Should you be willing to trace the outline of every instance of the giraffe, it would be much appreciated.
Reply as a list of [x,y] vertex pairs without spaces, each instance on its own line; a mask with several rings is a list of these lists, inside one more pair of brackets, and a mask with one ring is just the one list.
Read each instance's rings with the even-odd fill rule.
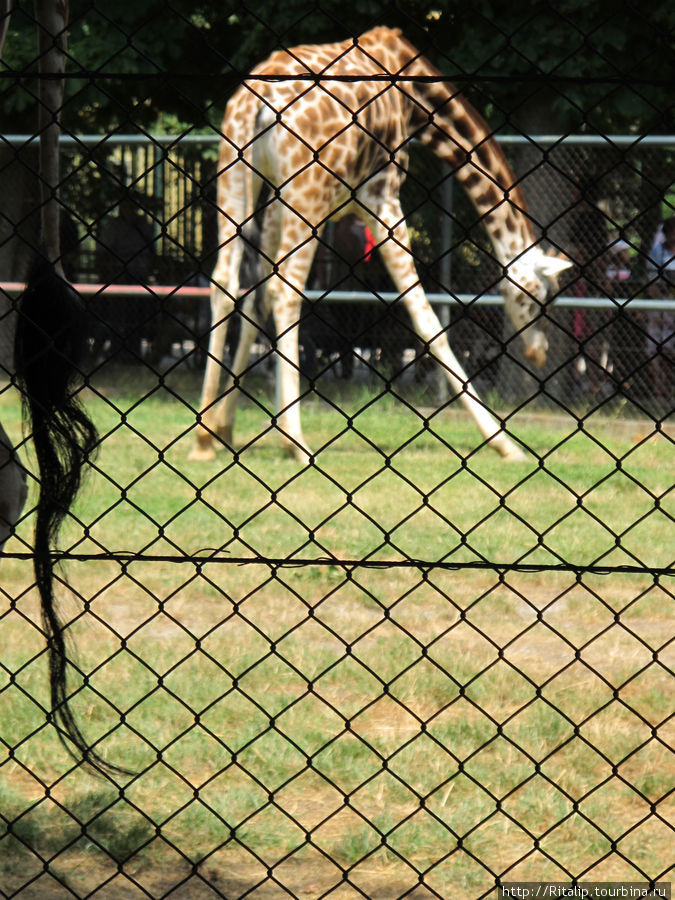
[[482,117],[397,30],[379,26],[356,38],[326,45],[305,45],[274,53],[254,70],[228,102],[222,127],[218,179],[219,251],[211,286],[212,328],[192,459],[214,459],[215,438],[231,447],[238,388],[259,323],[252,293],[244,302],[241,333],[224,396],[219,399],[225,332],[239,289],[239,272],[246,232],[264,183],[272,190],[263,215],[261,251],[266,283],[265,304],[274,316],[280,360],[281,406],[276,422],[284,446],[304,465],[313,458],[302,434],[299,405],[298,325],[303,290],[324,224],[355,211],[373,233],[383,260],[423,344],[442,367],[451,388],[472,415],[486,443],[509,461],[526,458],[480,400],[452,350],[417,276],[399,193],[405,174],[410,139],[418,139],[449,165],[469,195],[487,231],[504,274],[500,288],[508,315],[525,345],[525,356],[538,366],[546,362],[547,340],[537,320],[558,274],[572,263],[546,254],[536,242],[522,193],[503,153]]

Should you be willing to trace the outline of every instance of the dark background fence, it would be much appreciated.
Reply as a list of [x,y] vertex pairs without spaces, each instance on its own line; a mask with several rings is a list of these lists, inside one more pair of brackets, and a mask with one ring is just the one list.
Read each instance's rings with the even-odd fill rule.
[[[483,447],[422,349],[359,220],[329,224],[310,275],[301,331],[303,401],[316,459],[306,470],[280,456],[275,444],[274,333],[264,325],[245,386],[239,443],[208,464],[189,462],[210,323],[208,288],[216,247],[216,148],[223,105],[242,75],[276,46],[346,37],[337,3],[303,8],[134,3],[110,13],[89,3],[74,4],[61,157],[63,266],[86,300],[88,347],[80,392],[101,433],[100,448],[56,552],[66,567],[57,588],[72,658],[68,692],[79,722],[98,751],[134,774],[96,776],[58,743],[49,708],[45,640],[30,566],[36,483],[29,435],[22,436],[10,348],[18,288],[39,240],[32,8],[18,4],[8,41],[0,158],[5,204],[0,223],[3,296],[1,417],[30,473],[30,501],[2,562],[0,602],[0,897],[446,898],[495,896],[510,882],[612,882],[647,889],[672,873],[673,355],[675,293],[670,276],[651,261],[660,224],[673,216],[672,86],[667,78],[674,21],[668,6],[512,9],[500,20],[489,7],[354,9],[359,31],[384,21],[400,26],[484,111],[522,184],[538,235],[575,262],[546,316],[551,352],[545,370],[533,370],[511,340],[498,294],[499,268],[467,198],[435,158],[413,145],[403,197],[419,273],[458,356],[487,404],[528,449],[529,461],[506,466]],[[131,259],[115,232],[126,214],[143,240]],[[229,365],[238,327],[234,316],[224,364]]]
[[[582,403],[615,395],[617,384],[641,407],[656,411],[648,365],[655,352],[647,321],[669,308],[673,298],[655,298],[648,252],[659,230],[662,200],[669,196],[674,146],[671,136],[548,137],[508,135],[500,137],[516,170],[523,173],[526,196],[535,216],[553,222],[546,234],[577,263],[562,288],[563,299],[551,313],[553,339],[549,372],[560,370],[554,392],[568,400],[572,394]],[[131,282],[174,287],[207,287],[217,244],[215,190],[217,136],[106,136],[65,136],[63,140],[63,215],[66,268],[72,281],[113,285]],[[413,246],[424,286],[438,302],[455,348],[480,389],[496,391],[503,400],[533,392],[531,382],[499,352],[506,328],[497,291],[498,269],[464,195],[448,176],[433,196],[425,184],[435,183],[444,172],[431,153],[415,148],[406,193],[412,214]],[[404,309],[382,320],[373,291],[388,295],[393,287],[376,253],[364,261],[364,226],[353,219],[329,225],[310,278],[310,299],[329,293],[324,305],[348,291],[359,301],[375,301],[375,309],[349,303],[326,311],[320,319],[310,316],[303,329],[303,368],[310,376],[332,356],[339,374],[349,377],[354,367],[353,347],[364,349],[400,369],[402,352],[415,350],[416,340]],[[136,329],[155,365],[178,344],[205,346],[210,320],[207,291],[157,300],[142,295],[114,297],[109,287],[106,293],[90,297],[92,343],[99,345],[107,328],[125,335]],[[149,245],[135,273],[127,271],[110,244],[118,220],[120,199],[129,189]],[[35,143],[30,137],[6,137],[6,142],[19,156]],[[23,227],[35,230],[38,222],[27,220]],[[10,236],[9,244],[20,241],[20,231]],[[337,333],[331,317],[340,322],[342,334]]]

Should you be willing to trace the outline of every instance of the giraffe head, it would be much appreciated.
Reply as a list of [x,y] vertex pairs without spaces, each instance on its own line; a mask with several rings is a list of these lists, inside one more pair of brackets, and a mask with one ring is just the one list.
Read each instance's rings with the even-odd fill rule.
[[532,247],[507,267],[507,274],[501,283],[500,290],[504,299],[506,311],[517,331],[524,341],[526,358],[538,366],[543,366],[546,360],[548,341],[542,329],[536,323],[550,294],[556,290],[558,275],[573,264],[569,259],[546,255],[539,247]]

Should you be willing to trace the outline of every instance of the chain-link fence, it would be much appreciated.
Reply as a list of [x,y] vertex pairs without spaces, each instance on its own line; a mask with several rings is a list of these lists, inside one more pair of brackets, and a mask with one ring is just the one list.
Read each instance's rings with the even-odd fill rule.
[[[137,341],[137,354],[155,363],[205,347],[210,321],[207,287],[217,244],[214,147],[218,136],[124,136],[102,139],[96,136],[63,137],[63,239],[67,273],[72,281],[109,286],[89,292],[91,349],[112,344],[114,336]],[[548,207],[540,213],[556,246],[563,247],[577,263],[551,312],[551,355],[547,374],[555,372],[551,390],[582,405],[619,396],[658,412],[650,370],[657,347],[648,322],[669,314],[671,298],[656,297],[646,248],[657,233],[660,198],[667,195],[675,137],[600,137],[530,138],[514,135],[501,138],[516,170],[526,170],[525,190],[530,206],[535,210],[545,184]],[[481,389],[495,392],[500,401],[523,395],[528,379],[500,353],[505,327],[497,286],[497,261],[482,258],[477,249],[485,240],[470,224],[471,206],[453,190],[448,171],[439,196],[425,188],[423,178],[438,169],[434,157],[415,145],[408,201],[416,213],[412,244],[425,288],[450,328],[449,336],[467,371]],[[301,340],[303,374],[310,376],[332,364],[335,375],[352,378],[362,357],[383,359],[393,374],[403,369],[403,355],[420,348],[405,309],[383,316],[376,297],[394,300],[393,286],[376,250],[366,254],[367,228],[354,216],[329,225],[309,279],[308,303],[321,297],[324,311],[318,318],[305,309]],[[120,199],[130,186],[146,249],[129,269],[116,246]],[[5,142],[20,155],[34,140],[10,135]],[[154,290],[129,293],[116,285],[150,284]],[[585,185],[592,185],[593,198],[575,199]],[[168,287],[173,296],[162,300]]]
[[[82,489],[49,556],[63,563],[54,586],[69,662],[66,692],[53,708],[53,623],[44,619],[31,562],[44,554],[33,536],[40,477],[31,434],[23,434],[11,347],[19,297],[41,234],[34,36],[40,13],[18,3],[7,33],[0,165],[6,201],[0,223],[3,272],[1,421],[27,472],[30,499],[3,552],[0,610],[0,897],[428,898],[536,896],[668,896],[672,868],[673,334],[673,138],[665,60],[674,22],[664,4],[649,11],[513,9],[500,20],[486,6],[352,11],[365,57],[349,42],[312,67],[313,45],[345,40],[344,10],[324,1],[311,11],[236,4],[213,8],[137,1],[110,13],[87,1],[72,7],[60,146],[60,264],[81,295],[84,348],[77,393],[99,431]],[[513,266],[531,246],[500,252],[501,226],[568,264],[546,298]],[[317,221],[303,175],[328,172],[349,195]],[[236,211],[233,171],[265,182],[257,205]],[[290,138],[291,178],[278,180],[266,134]],[[407,237],[390,211],[403,173],[400,195],[416,277],[402,288]],[[66,752],[74,735],[60,709],[64,699],[92,753],[89,764]],[[242,80],[249,86],[256,128],[225,105]],[[242,255],[213,275],[219,254],[242,241]],[[226,384],[199,394],[208,361]],[[273,49],[310,44],[255,70]],[[345,127],[329,126],[335,103],[349,114]],[[208,341],[221,320],[227,330],[222,351]],[[302,284],[292,266],[314,247]],[[381,27],[401,25],[416,49]],[[361,152],[336,156],[355,133]],[[234,391],[240,395],[236,435],[231,436]],[[249,341],[253,352],[241,367],[236,348]],[[438,319],[427,318],[421,285]]]

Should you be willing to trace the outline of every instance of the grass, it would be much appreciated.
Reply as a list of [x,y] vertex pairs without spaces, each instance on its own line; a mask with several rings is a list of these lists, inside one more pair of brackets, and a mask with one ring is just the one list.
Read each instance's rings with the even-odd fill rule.
[[[507,466],[478,444],[476,431],[455,405],[420,416],[395,399],[358,390],[343,397],[341,412],[328,400],[309,400],[303,409],[304,430],[317,454],[317,467],[304,471],[281,455],[259,404],[246,402],[238,419],[239,459],[224,451],[213,465],[187,462],[194,416],[180,397],[196,403],[196,384],[172,383],[140,403],[143,375],[133,387],[102,381],[86,400],[105,439],[62,541],[73,553],[129,552],[138,557],[69,561],[60,603],[79,670],[72,673],[73,708],[102,753],[138,772],[131,778],[104,780],[73,764],[47,723],[46,663],[37,602],[27,561],[10,555],[2,564],[0,707],[0,889],[23,896],[85,896],[126,897],[136,884],[152,896],[196,896],[204,882],[227,896],[428,897],[419,880],[443,897],[479,897],[504,880],[637,880],[666,877],[672,841],[672,691],[668,637],[672,630],[672,583],[649,572],[672,565],[673,469],[671,432],[595,416],[582,420],[515,416],[512,431],[533,451],[530,461]],[[0,395],[0,416],[11,436],[20,438],[15,396]],[[28,547],[33,515],[29,511],[7,552]],[[606,574],[554,568],[561,564],[623,567]],[[251,384],[257,403],[270,406],[264,383]],[[309,564],[289,567],[259,561],[300,558]],[[411,560],[452,564],[447,568],[398,565]],[[472,568],[485,559],[505,568]]]

